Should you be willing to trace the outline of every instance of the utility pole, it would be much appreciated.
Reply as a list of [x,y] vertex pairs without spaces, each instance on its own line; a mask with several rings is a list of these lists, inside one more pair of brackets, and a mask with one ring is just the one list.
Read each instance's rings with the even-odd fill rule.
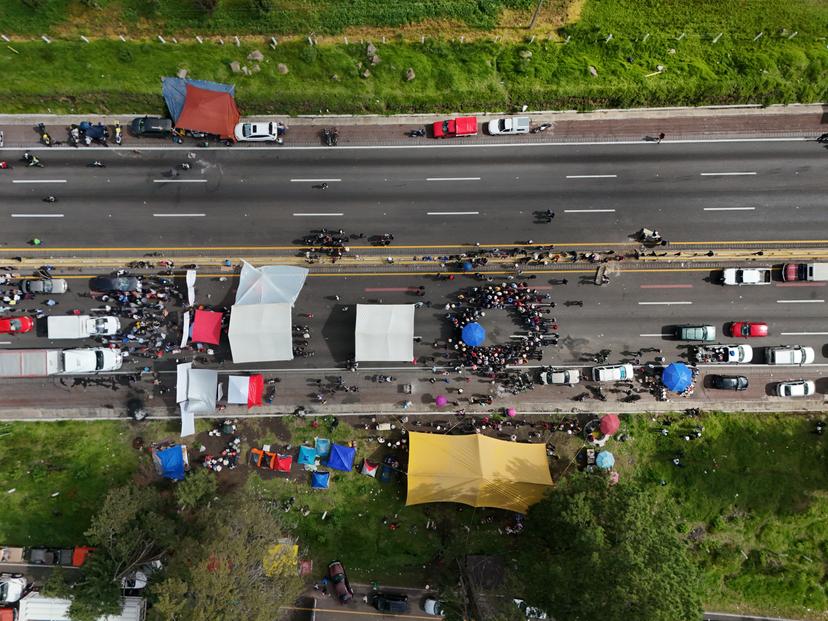
[[526,29],[533,29],[534,25],[539,14],[543,4],[543,0],[538,0],[537,5],[530,21]]

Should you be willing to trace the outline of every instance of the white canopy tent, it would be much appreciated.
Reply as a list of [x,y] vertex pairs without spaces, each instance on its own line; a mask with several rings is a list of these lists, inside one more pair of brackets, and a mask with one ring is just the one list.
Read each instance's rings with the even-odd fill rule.
[[355,336],[355,361],[409,361],[413,360],[414,314],[414,304],[388,305],[368,305],[358,304],[357,309]]
[[218,372],[210,369],[192,369],[192,363],[186,363],[177,365],[177,375],[176,398],[180,408],[182,420],[181,436],[185,437],[194,433],[194,414],[209,414],[215,412],[218,398]]
[[242,363],[289,360],[293,360],[291,303],[273,303],[269,304],[234,305],[232,309],[228,334],[234,363]]
[[281,265],[257,268],[242,260],[242,266],[235,304],[240,305],[284,303],[294,304],[304,284],[308,272],[305,268]]

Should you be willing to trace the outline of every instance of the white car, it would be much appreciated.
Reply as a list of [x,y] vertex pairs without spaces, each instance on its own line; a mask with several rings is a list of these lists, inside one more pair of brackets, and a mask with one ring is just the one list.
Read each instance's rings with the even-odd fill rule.
[[596,367],[592,368],[592,376],[594,381],[602,382],[613,381],[632,380],[634,372],[632,364],[625,364]]
[[282,122],[270,121],[272,122],[256,122],[240,123],[235,126],[234,135],[237,141],[272,142],[282,142],[282,137],[287,128]]
[[814,394],[816,390],[814,381],[808,380],[794,380],[778,383],[776,391],[778,396],[783,397],[805,397]]
[[570,369],[554,369],[550,368],[540,372],[539,377],[539,382],[544,385],[550,384],[571,385],[578,384],[580,381],[580,374],[578,370]]
[[0,573],[0,604],[7,604],[14,603],[20,600],[26,591],[28,586],[27,579],[20,574]]
[[423,606],[424,611],[427,615],[434,616],[443,616],[444,612],[442,603],[438,600],[432,597],[424,599]]
[[511,117],[507,118],[495,119],[488,122],[487,126],[488,134],[493,135],[524,134],[530,132],[530,119],[527,117]]

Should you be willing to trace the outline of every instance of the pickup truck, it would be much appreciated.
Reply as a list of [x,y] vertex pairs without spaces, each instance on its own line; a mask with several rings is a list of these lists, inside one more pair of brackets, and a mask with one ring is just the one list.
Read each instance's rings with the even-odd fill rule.
[[675,334],[679,340],[692,341],[703,341],[707,342],[716,340],[716,330],[714,326],[706,325],[688,325],[684,326],[677,326]]
[[813,363],[815,359],[815,353],[813,347],[797,346],[778,346],[766,348],[766,362],[771,365],[781,365],[785,364],[790,365],[800,365]]
[[478,132],[477,119],[474,117],[459,117],[457,118],[434,122],[432,127],[434,138],[440,138],[455,137],[476,135]]
[[84,349],[50,350],[36,349],[0,350],[0,377],[12,378],[43,377],[54,375],[91,374],[102,372],[115,371],[121,367],[123,360],[119,351],[106,348],[87,348]]
[[734,285],[738,286],[745,285],[766,285],[771,284],[772,278],[772,272],[771,268],[727,268],[723,270],[722,281],[723,285]]
[[695,362],[704,364],[707,363],[751,363],[753,356],[753,349],[750,345],[744,344],[738,345],[723,345],[701,346],[696,347],[691,350],[691,354]]
[[72,339],[87,338],[91,336],[113,336],[120,330],[120,320],[116,317],[92,317],[88,315],[67,315],[65,316],[48,316],[47,321],[47,336],[51,339]]

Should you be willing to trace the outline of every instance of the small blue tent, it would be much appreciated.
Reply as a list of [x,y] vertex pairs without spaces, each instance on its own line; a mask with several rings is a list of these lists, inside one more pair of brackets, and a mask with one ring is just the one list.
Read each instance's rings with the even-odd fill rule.
[[329,439],[319,438],[315,438],[315,449],[317,456],[323,458],[327,457],[330,453],[331,449],[331,443]]
[[466,325],[462,328],[461,337],[464,343],[470,346],[478,346],[482,345],[485,339],[485,329],[478,322],[473,322]]
[[176,444],[164,449],[157,450],[153,450],[153,460],[159,474],[165,478],[173,480],[180,481],[185,478],[185,468],[187,464],[187,451],[186,446]]
[[609,470],[613,467],[615,462],[614,455],[610,452],[606,451],[602,451],[597,455],[596,460],[596,464],[599,468]]
[[311,465],[315,464],[316,456],[316,452],[314,448],[307,446],[301,446],[299,452],[297,463],[303,465]]
[[353,448],[342,445],[335,444],[331,446],[330,456],[326,465],[330,468],[343,471],[352,471],[355,457],[355,449]]
[[234,97],[235,86],[208,81],[185,79],[174,77],[164,77],[162,80],[162,95],[165,101],[171,117],[174,123],[177,121],[184,107],[187,92],[186,88],[188,84],[198,88],[219,92],[225,92]]
[[681,362],[675,362],[667,366],[664,370],[662,376],[662,381],[664,385],[668,390],[679,393],[683,392],[692,385],[692,372],[688,366]]
[[330,472],[313,472],[311,475],[311,485],[313,489],[327,489],[329,486]]

